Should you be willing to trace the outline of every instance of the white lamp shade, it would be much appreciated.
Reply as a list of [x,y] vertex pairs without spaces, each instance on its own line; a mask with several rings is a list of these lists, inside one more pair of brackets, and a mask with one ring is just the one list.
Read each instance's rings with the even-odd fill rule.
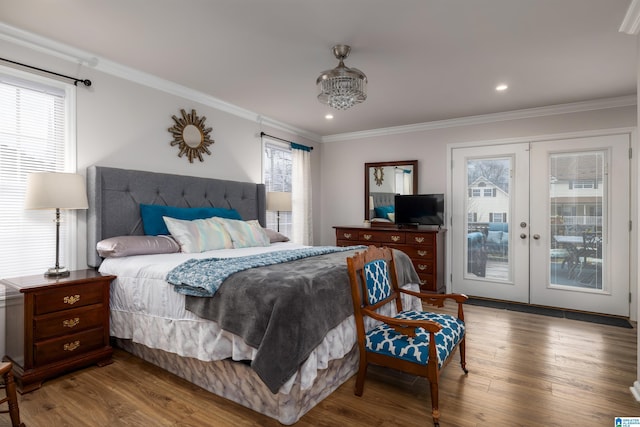
[[70,173],[61,173],[39,172],[37,173],[32,173],[27,176],[27,189],[25,199],[25,209],[88,209],[88,202],[86,192],[85,181],[82,175]]
[[292,211],[292,201],[290,192],[267,192],[267,205],[266,210],[271,211]]

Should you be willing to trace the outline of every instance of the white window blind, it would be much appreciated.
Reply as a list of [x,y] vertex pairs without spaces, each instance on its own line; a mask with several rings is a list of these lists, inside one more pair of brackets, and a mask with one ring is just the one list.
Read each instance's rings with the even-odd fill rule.
[[[70,89],[61,83],[38,77],[28,78],[15,77],[14,73],[4,74],[0,69],[0,277],[10,277],[43,273],[55,264],[55,210],[24,210],[24,203],[27,175],[33,172],[69,172],[76,167],[70,164],[71,140],[69,129]],[[69,266],[71,234],[74,230],[75,215],[69,211],[61,211],[63,221],[60,230],[60,265]]]

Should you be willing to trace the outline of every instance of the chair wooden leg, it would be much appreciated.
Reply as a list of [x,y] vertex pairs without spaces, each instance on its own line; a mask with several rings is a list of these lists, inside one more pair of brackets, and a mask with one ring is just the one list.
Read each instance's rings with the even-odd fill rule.
[[432,411],[433,422],[435,427],[439,427],[439,419],[440,415],[439,410],[439,404],[438,385],[437,381],[431,381],[430,384],[431,395]]
[[12,423],[12,427],[25,427],[20,421],[19,409],[17,401],[17,396],[15,383],[13,377],[13,375],[10,371],[4,375],[4,379],[8,401],[8,406],[10,417]]
[[359,368],[358,373],[356,378],[355,391],[355,395],[362,396],[364,384],[365,379],[367,371],[367,367],[368,365],[366,361],[361,357],[359,364]]
[[459,345],[460,359],[461,367],[465,374],[468,374],[468,370],[466,368],[466,353],[465,338],[464,336]]

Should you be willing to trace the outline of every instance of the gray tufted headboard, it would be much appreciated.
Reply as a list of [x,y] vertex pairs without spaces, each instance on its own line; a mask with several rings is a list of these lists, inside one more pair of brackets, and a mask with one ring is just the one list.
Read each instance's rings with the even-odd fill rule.
[[87,185],[89,204],[87,219],[87,264],[92,267],[98,267],[103,259],[96,252],[96,243],[103,239],[116,236],[144,234],[139,206],[141,203],[183,207],[216,207],[236,209],[244,220],[258,219],[264,227],[266,223],[266,197],[264,184],[251,183],[185,176],[96,166],[92,166],[87,169]]

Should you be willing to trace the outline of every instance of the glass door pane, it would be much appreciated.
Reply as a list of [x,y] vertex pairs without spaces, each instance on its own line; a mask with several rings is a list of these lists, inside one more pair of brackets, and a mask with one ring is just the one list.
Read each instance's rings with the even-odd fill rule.
[[468,159],[466,164],[467,176],[467,195],[466,212],[467,224],[466,228],[468,241],[467,248],[467,275],[473,275],[492,280],[509,280],[511,276],[511,271],[509,245],[509,229],[508,222],[511,218],[510,181],[511,157],[499,158]]
[[598,290],[603,290],[603,268],[605,262],[601,236],[607,235],[605,212],[608,183],[606,181],[605,169],[607,152],[603,151],[556,153],[549,155],[549,192],[551,248],[550,253],[550,275],[549,282],[551,287],[573,287]]

